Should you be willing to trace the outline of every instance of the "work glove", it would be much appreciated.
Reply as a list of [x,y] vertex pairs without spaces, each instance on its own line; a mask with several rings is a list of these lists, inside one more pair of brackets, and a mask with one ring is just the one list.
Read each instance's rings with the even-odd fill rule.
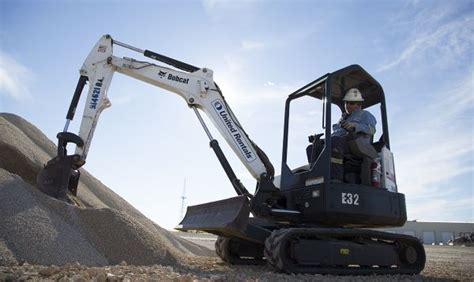
[[351,122],[350,122],[345,121],[341,122],[341,127],[342,127],[348,131],[350,132],[354,132],[356,127],[355,123]]

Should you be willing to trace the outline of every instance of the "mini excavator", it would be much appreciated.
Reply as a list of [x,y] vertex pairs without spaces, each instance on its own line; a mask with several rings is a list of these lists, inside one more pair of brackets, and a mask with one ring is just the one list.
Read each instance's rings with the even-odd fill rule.
[[[37,177],[37,187],[46,194],[65,201],[72,195],[76,196],[81,167],[85,164],[87,155],[100,114],[111,105],[107,93],[114,73],[118,72],[180,95],[195,113],[210,140],[210,144],[237,194],[231,198],[189,207],[177,230],[199,230],[218,235],[215,252],[226,262],[233,264],[256,264],[265,263],[277,271],[289,273],[311,273],[341,275],[395,274],[416,274],[423,270],[426,258],[423,246],[416,237],[373,230],[382,227],[402,226],[406,221],[405,195],[397,191],[393,157],[390,147],[385,97],[381,85],[359,65],[351,65],[320,77],[289,95],[286,101],[284,122],[281,175],[275,177],[274,168],[268,157],[248,136],[227,103],[219,87],[213,80],[213,70],[206,68],[199,68],[148,50],[143,50],[115,40],[109,35],[103,35],[91,51],[80,70],[80,76],[67,115],[64,130],[57,135],[58,141],[57,156],[47,162]],[[344,156],[344,170],[347,176],[343,182],[331,182],[331,142],[323,142],[331,138],[331,110],[344,109],[343,95],[349,88],[358,88],[364,95],[363,109],[373,106],[380,110],[382,133],[379,141],[358,144],[357,140],[350,144],[350,152]],[[311,137],[311,142],[322,145],[317,155],[305,165],[292,170],[288,164],[288,151],[290,108],[293,102],[303,97],[313,99],[322,105],[321,132]],[[237,177],[217,141],[212,136],[200,113],[204,112],[257,182],[255,192],[251,194]],[[90,83],[78,136],[67,130],[73,119],[83,88]],[[126,48],[167,65],[167,67],[126,57],[119,58],[113,55],[113,47]],[[75,153],[68,155],[66,147],[70,143],[75,145]],[[372,170],[375,160],[379,160],[380,169]],[[374,173],[378,173],[379,182],[373,182]]]

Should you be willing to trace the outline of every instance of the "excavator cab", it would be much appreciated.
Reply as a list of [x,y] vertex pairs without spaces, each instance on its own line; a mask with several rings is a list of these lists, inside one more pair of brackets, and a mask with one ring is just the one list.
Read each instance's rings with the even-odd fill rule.
[[[352,65],[323,76],[289,95],[286,104],[283,143],[281,177],[275,181],[281,192],[285,197],[288,208],[302,212],[301,216],[294,220],[336,226],[354,226],[367,227],[400,226],[406,222],[406,212],[404,195],[397,192],[393,159],[390,149],[388,126],[384,93],[379,83],[359,65]],[[346,91],[351,88],[358,88],[363,94],[365,99],[361,108],[379,108],[381,131],[379,140],[375,143],[365,136],[361,137],[356,136],[349,142],[350,150],[348,154],[344,156],[344,183],[337,183],[331,182],[331,142],[321,142],[322,138],[326,140],[331,140],[332,124],[336,122],[331,118],[338,116],[340,112],[335,115],[331,112],[338,108],[343,112],[344,106],[343,98]],[[296,169],[291,169],[288,163],[290,116],[290,110],[294,102],[304,97],[310,97],[321,101],[322,106],[321,125],[323,132],[315,137],[313,142],[322,145],[322,149],[307,166]],[[380,182],[372,182],[372,176],[377,177]]]
[[[367,72],[357,65],[352,65],[316,80],[293,93],[288,97],[285,116],[285,130],[282,169],[282,180],[288,180],[294,178],[294,172],[318,175],[322,175],[328,180],[328,176],[320,169],[327,168],[327,163],[334,162],[334,158],[330,158],[331,144],[325,144],[325,140],[330,140],[332,124],[336,123],[341,114],[345,112],[343,98],[345,91],[351,88],[356,88],[362,91],[365,100],[362,106],[363,110],[369,108],[377,114],[382,132],[378,133],[378,141],[374,143],[373,136],[362,134],[355,134],[348,132],[348,140],[349,150],[343,158],[344,162],[344,183],[359,184],[381,187],[381,180],[388,180],[379,175],[379,183],[372,183],[371,174],[372,163],[379,161],[382,148],[386,151],[390,149],[387,118],[383,89]],[[317,134],[309,136],[310,145],[307,151],[309,165],[295,170],[290,168],[288,157],[289,150],[296,150],[289,144],[290,122],[291,124],[290,110],[295,102],[301,101],[305,105],[311,104],[311,100],[318,100],[322,107],[313,102],[315,108],[323,110],[317,116],[322,120],[316,120],[319,127],[314,125],[314,130],[318,130]],[[391,191],[396,192],[396,187],[394,171],[394,166],[392,165],[391,179],[392,183],[383,183],[384,187],[388,184]],[[287,183],[283,181],[281,185],[286,191]],[[315,173],[316,168],[320,171]]]

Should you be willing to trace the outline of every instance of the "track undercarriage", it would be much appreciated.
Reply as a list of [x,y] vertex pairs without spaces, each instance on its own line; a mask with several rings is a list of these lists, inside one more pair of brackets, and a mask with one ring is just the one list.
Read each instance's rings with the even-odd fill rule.
[[[423,246],[417,238],[411,236],[378,231],[364,227],[336,227],[323,224],[291,223],[268,218],[249,217],[250,207],[249,202],[245,196],[236,197],[190,207],[178,229],[185,231],[190,230],[199,230],[215,234],[219,236],[215,244],[216,253],[224,261],[231,264],[250,265],[267,264],[274,270],[279,272],[296,273],[343,275],[400,274],[418,274],[423,270],[426,258]],[[376,222],[374,216],[372,225]]]
[[423,246],[418,239],[410,236],[362,229],[328,228],[283,228],[285,229],[274,230],[266,240],[264,245],[237,238],[232,238],[220,236],[216,242],[216,252],[225,262],[233,264],[261,264],[265,263],[278,272],[342,275],[401,274],[418,274],[424,267],[426,258]]

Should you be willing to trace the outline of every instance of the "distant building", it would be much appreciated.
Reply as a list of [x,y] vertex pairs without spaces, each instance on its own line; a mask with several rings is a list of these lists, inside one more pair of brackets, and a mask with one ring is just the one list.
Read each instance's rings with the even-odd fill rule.
[[435,244],[437,245],[442,244],[446,244],[450,240],[459,237],[461,233],[474,233],[474,223],[465,223],[443,222],[427,222],[407,221],[404,226],[395,228],[383,228],[384,232],[385,231],[402,234],[410,235],[418,238],[425,244]]

